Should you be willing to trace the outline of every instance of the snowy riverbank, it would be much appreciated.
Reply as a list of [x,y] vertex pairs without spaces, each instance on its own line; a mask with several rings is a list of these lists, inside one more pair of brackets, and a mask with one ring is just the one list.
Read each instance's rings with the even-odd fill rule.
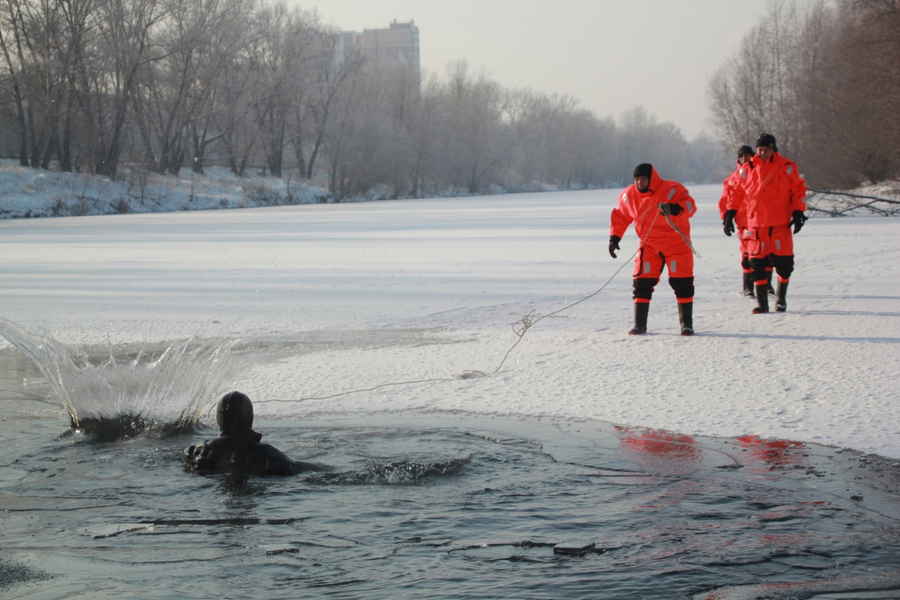
[[207,210],[323,202],[329,194],[323,189],[290,179],[256,175],[242,178],[221,167],[208,168],[202,175],[183,168],[179,176],[161,175],[138,169],[123,169],[121,176],[115,180],[105,177],[21,167],[16,160],[0,160],[0,218],[25,218]]
[[[255,172],[245,177],[237,177],[226,168],[210,166],[202,175],[183,168],[179,176],[161,175],[144,170],[124,168],[120,177],[114,180],[104,177],[27,168],[10,159],[0,159],[0,219],[176,212],[326,203],[333,201],[326,189],[290,176],[278,178]],[[811,203],[822,210],[813,212],[839,211],[843,214],[864,215],[876,213],[879,206],[897,212],[897,206],[874,203],[876,210],[855,207],[865,201],[844,196],[810,195]],[[893,180],[858,188],[849,192],[900,202],[900,181]],[[381,200],[391,196],[390,190],[378,187],[365,196],[342,200],[346,202]],[[555,192],[551,186],[535,184],[532,189],[517,192]],[[444,197],[469,196],[461,191],[448,190]],[[503,194],[509,190],[495,190]]]

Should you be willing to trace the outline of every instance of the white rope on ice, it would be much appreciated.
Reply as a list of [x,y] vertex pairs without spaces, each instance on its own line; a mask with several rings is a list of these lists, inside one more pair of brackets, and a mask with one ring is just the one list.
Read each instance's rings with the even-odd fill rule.
[[384,388],[411,385],[441,383],[472,379],[496,375],[502,369],[509,357],[524,338],[528,331],[544,319],[556,316],[594,297],[603,291],[619,274],[637,254],[637,249],[629,259],[623,262],[601,286],[588,294],[549,313],[538,315],[532,310],[510,326],[516,338],[497,365],[492,371],[488,372],[480,370],[467,370],[453,376],[429,378],[389,382],[363,388],[356,388],[326,395],[312,396],[304,396],[294,399],[271,399],[254,401],[255,404],[272,403],[290,403],[332,399],[359,393],[377,391]]
[[[627,260],[625,260],[599,288],[551,312],[539,315],[534,311],[529,312],[511,325],[514,334],[516,338],[493,370],[488,372],[480,370],[467,370],[453,376],[388,382],[363,388],[356,388],[325,395],[300,397],[295,399],[272,399],[254,401],[258,404],[269,403],[290,403],[332,399],[359,393],[377,391],[384,388],[411,385],[441,383],[495,376],[501,370],[510,356],[531,329],[544,319],[556,316],[600,294],[636,256],[639,251],[639,247]],[[691,241],[672,221],[668,215],[662,212],[661,206],[650,205],[652,209],[659,209],[654,215],[647,232],[652,230],[658,216],[662,213],[667,222],[678,234],[694,254],[699,256]]]

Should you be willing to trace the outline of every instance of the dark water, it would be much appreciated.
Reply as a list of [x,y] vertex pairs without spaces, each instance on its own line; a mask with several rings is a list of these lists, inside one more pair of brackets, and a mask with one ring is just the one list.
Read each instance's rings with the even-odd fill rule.
[[256,429],[293,458],[333,464],[336,472],[286,478],[233,479],[184,473],[180,461],[181,448],[214,434],[210,431],[171,436],[140,435],[132,439],[100,443],[82,435],[61,435],[67,427],[65,414],[40,385],[22,387],[22,380],[41,379],[27,359],[9,350],[0,352],[0,597],[7,598],[585,598],[634,599],[705,598],[810,598],[825,599],[900,598],[900,463],[844,450],[777,441],[697,438],[591,422],[537,420],[442,413],[353,415],[258,422]]

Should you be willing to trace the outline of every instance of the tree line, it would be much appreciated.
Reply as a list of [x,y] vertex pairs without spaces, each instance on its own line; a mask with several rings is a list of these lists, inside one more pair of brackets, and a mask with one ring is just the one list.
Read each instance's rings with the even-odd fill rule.
[[533,189],[546,185],[567,188],[626,184],[636,162],[653,161],[665,176],[691,182],[719,181],[727,168],[720,143],[705,135],[689,142],[674,124],[659,121],[640,106],[615,119],[599,117],[568,96],[504,87],[485,73],[476,74],[463,62],[451,66],[445,75],[420,78],[407,69],[376,66],[352,48],[339,48],[341,35],[323,24],[317,14],[283,4],[257,0],[0,0],[0,128],[22,165],[116,176],[123,164],[165,174],[223,164],[240,176],[252,169],[326,183],[336,199],[380,190],[391,197]]
[[877,182],[900,177],[900,0],[773,0],[763,20],[744,37],[740,51],[723,65],[710,82],[709,95],[719,136],[731,147],[753,142],[762,131],[771,132],[778,138],[779,149],[795,159],[809,182],[822,187],[851,188],[865,182]]

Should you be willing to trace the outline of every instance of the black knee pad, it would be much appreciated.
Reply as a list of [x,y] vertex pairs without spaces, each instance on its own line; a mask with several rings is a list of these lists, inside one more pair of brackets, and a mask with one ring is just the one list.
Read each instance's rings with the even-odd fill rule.
[[642,278],[635,278],[633,281],[633,299],[641,299],[650,300],[655,286],[658,282],[658,279]]
[[755,270],[764,271],[770,264],[768,257],[763,258],[750,258],[750,266]]
[[789,279],[791,274],[794,269],[794,255],[786,256],[776,256],[773,257],[774,266],[777,273],[782,279]]
[[669,279],[669,283],[677,298],[693,298],[695,289],[694,286],[694,277],[674,277]]
[[768,257],[763,258],[750,258],[751,268],[753,269],[754,279],[758,280],[766,278],[766,271],[770,264]]

